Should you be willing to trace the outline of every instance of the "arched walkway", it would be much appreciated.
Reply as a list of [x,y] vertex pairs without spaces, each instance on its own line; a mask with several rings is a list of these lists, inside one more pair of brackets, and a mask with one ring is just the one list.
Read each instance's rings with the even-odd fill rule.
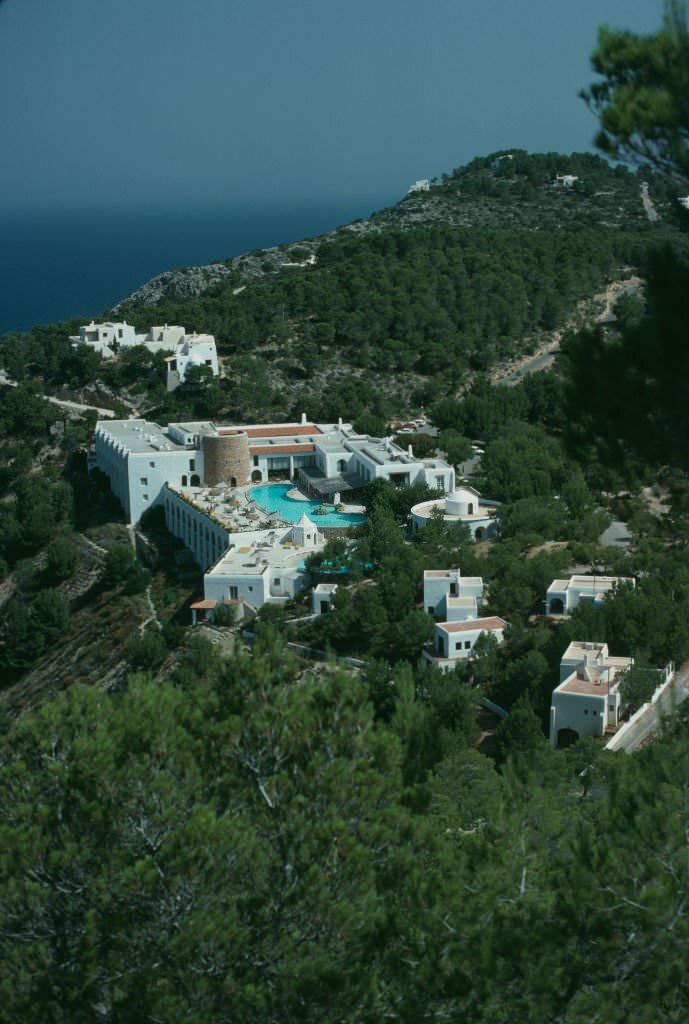
[[255,483],[263,481],[263,475],[261,469],[257,469],[252,471],[251,477],[251,481]]
[[190,485],[193,487],[200,487],[200,478],[198,474],[191,474]]
[[558,598],[552,598],[549,605],[548,614],[555,615],[560,615],[564,614],[564,605],[562,599]]

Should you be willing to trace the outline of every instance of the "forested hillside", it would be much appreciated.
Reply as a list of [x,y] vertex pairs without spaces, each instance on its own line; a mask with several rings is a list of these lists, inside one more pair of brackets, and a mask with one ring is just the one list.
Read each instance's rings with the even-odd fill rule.
[[[627,715],[650,697],[657,667],[689,660],[689,495],[684,384],[687,270],[673,187],[659,164],[638,174],[589,155],[530,155],[517,150],[481,157],[386,211],[320,239],[227,262],[231,273],[196,298],[124,303],[118,313],[142,328],[164,321],[215,333],[224,357],[224,377],[211,382],[201,374],[168,396],[161,384],[161,359],[135,349],[108,364],[64,343],[78,319],[2,339],[0,357],[11,382],[2,385],[0,659],[0,992],[4,1019],[14,1022],[334,1022],[425,1021],[683,1024],[689,1005],[682,950],[689,935],[687,833],[689,726],[684,708],[671,715],[647,747],[628,757],[588,737],[557,751],[545,740],[561,656],[572,640],[607,642],[613,655],[636,659],[625,697]],[[392,418],[425,410],[435,432],[413,436],[416,453],[442,451],[496,507],[496,538],[475,544],[467,527],[435,519],[412,537],[409,510],[432,492],[377,481],[364,490],[369,522],[308,561],[314,580],[339,578],[332,612],[313,618],[306,600],[260,609],[247,636],[228,620],[211,629],[189,628],[189,606],[202,582],[154,510],[139,525],[140,563],[103,474],[86,475],[86,452],[96,416],[49,402],[56,394],[161,419],[352,418],[359,430],[387,435]],[[420,657],[435,628],[422,600],[423,571],[457,567],[486,581],[484,612],[507,620],[503,645],[484,635],[471,656],[445,675]],[[569,617],[544,616],[544,595],[552,579],[575,572],[631,577],[598,606],[584,602]],[[507,388],[488,379],[497,361],[525,352],[574,321],[555,366]],[[648,283],[620,297],[601,326],[593,324],[592,294],[635,270]],[[612,48],[622,72],[633,51],[625,35]],[[640,192],[644,180],[659,220],[650,220]],[[605,533],[614,519],[629,539],[619,544]],[[639,60],[642,75],[653,65],[654,49]]]
[[[478,159],[433,185],[428,193],[411,194],[394,207],[319,239],[228,261],[233,271],[198,297],[165,298],[154,304],[123,302],[116,313],[144,331],[154,323],[178,323],[214,334],[225,365],[225,378],[195,405],[191,395],[169,399],[159,387],[149,394],[148,407],[160,405],[160,417],[192,414],[244,418],[286,418],[307,408],[310,415],[327,419],[373,411],[379,421],[412,410],[440,393],[454,395],[474,373],[487,370],[498,361],[527,352],[573,316],[578,307],[611,280],[627,277],[642,264],[649,247],[678,234],[665,183],[648,174],[659,220],[649,222],[641,200],[641,176],[590,155],[532,155],[517,151]],[[8,334],[0,345],[3,362],[12,378],[39,377],[49,386],[83,386],[97,375],[92,358],[66,351],[63,339],[79,325],[77,320],[35,329],[28,335]],[[118,392],[156,364],[141,357],[130,377],[110,366],[103,377]],[[555,176],[568,173],[577,179],[571,187],[558,187]],[[317,257],[315,265],[300,265],[311,252]]]

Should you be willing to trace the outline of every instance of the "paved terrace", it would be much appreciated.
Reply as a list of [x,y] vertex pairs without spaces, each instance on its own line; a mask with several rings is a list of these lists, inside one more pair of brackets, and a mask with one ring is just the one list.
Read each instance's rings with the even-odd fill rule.
[[288,524],[275,513],[266,513],[248,494],[248,488],[231,488],[225,485],[220,484],[212,487],[204,486],[200,487],[168,488],[173,492],[229,530],[237,532],[264,529]]

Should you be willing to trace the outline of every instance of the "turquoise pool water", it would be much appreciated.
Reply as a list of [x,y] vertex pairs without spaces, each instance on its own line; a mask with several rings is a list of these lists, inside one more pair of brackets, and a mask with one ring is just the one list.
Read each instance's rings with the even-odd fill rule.
[[293,485],[282,485],[270,484],[261,485],[251,488],[250,495],[262,509],[270,513],[276,513],[287,522],[297,523],[305,513],[317,526],[328,527],[343,527],[360,525],[366,522],[366,516],[360,514],[332,512],[319,515],[314,514],[314,510],[321,506],[320,502],[310,500],[306,501],[295,500],[287,497],[287,493]]

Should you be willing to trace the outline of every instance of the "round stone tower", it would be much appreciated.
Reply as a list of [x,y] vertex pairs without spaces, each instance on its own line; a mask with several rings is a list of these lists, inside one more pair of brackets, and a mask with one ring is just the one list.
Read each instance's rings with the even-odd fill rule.
[[250,467],[249,440],[246,432],[241,431],[233,434],[203,436],[204,472],[204,482],[208,485],[226,483],[232,486],[246,486],[250,481]]

